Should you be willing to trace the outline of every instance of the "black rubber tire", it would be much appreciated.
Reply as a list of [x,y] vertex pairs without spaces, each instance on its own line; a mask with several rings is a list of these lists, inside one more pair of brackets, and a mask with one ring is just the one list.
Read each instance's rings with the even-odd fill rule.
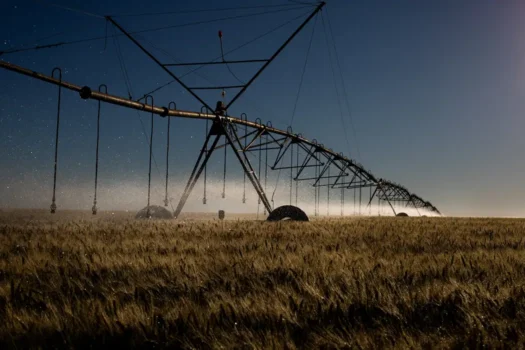
[[285,205],[277,208],[272,211],[268,216],[267,221],[279,221],[287,219],[294,221],[309,221],[308,217],[304,211],[297,207],[289,205]]
[[147,213],[148,207],[146,207],[142,209],[136,214],[135,218],[138,219],[173,219],[173,216],[171,212],[167,209],[163,207],[155,205],[150,205],[149,210],[150,208],[150,217],[147,216]]

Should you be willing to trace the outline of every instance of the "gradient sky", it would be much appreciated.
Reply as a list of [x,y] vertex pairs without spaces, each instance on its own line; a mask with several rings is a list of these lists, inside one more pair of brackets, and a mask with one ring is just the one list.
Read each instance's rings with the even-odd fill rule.
[[[524,1],[462,0],[423,1],[419,0],[382,1],[372,0],[352,1],[330,0],[324,15],[330,18],[351,109],[351,119],[345,107],[344,117],[350,145],[345,141],[321,18],[311,22],[229,112],[234,117],[245,111],[251,121],[258,117],[284,129],[289,125],[310,35],[314,28],[313,44],[293,125],[295,131],[357,159],[376,175],[400,183],[436,206],[446,215],[521,216],[525,211],[523,177],[525,166],[523,160],[525,120],[525,47],[523,18],[525,7]],[[48,206],[50,202],[57,91],[55,87],[6,71],[0,71],[0,206]],[[106,20],[35,1],[3,1],[0,5],[0,50],[106,35]],[[223,30],[226,51],[290,19],[307,12],[307,7],[267,15],[140,34],[150,49],[163,60],[198,61],[213,59],[221,54],[216,31]],[[56,48],[0,56],[4,60],[48,74],[56,65],[63,68],[65,81],[96,88],[100,83],[108,84],[110,94],[128,95],[112,38]],[[147,147],[139,117],[149,131],[149,115],[103,104],[101,186],[132,184],[143,187],[147,174]],[[76,93],[63,92],[59,185],[90,189],[93,179],[96,101],[81,101]],[[169,1],[84,2],[55,0],[56,4],[104,15],[116,15],[261,5],[261,1],[241,0],[177,2]],[[204,122],[175,120],[173,124],[173,156],[170,162],[174,178],[184,181],[198,152],[204,131]],[[171,79],[128,40],[122,37],[118,41],[128,70],[135,99]],[[137,17],[114,17],[126,28],[131,31],[280,9],[281,8]],[[267,58],[301,21],[297,21],[234,54],[229,59]],[[173,84],[155,95],[155,104],[164,105],[173,100],[180,109],[195,110],[201,107],[180,88]],[[209,67],[200,72],[215,83],[236,84],[227,70]],[[155,146],[155,155],[163,172],[164,143],[159,140]],[[253,74],[253,66],[235,67],[235,73],[244,80]],[[185,80],[189,85],[206,84],[205,79],[192,75]],[[265,5],[294,4],[280,0],[264,1]],[[221,97],[214,93],[204,96],[212,103]],[[219,158],[215,175],[220,178]],[[168,57],[153,46],[169,52]],[[241,175],[237,169],[231,178]]]

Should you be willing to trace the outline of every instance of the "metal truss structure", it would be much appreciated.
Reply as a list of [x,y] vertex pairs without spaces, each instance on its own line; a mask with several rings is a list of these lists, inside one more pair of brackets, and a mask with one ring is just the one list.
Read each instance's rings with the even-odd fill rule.
[[[106,89],[93,90],[89,87],[76,85],[55,77],[46,75],[9,63],[0,61],[0,67],[18,73],[55,85],[62,88],[78,92],[83,99],[91,99],[151,113],[153,130],[153,116],[199,119],[206,120],[207,126],[211,121],[211,127],[206,129],[206,137],[183,193],[173,215],[178,217],[194,187],[206,168],[209,159],[217,150],[230,148],[244,171],[244,189],[243,202],[245,202],[246,178],[250,182],[257,193],[260,202],[269,214],[275,209],[273,199],[267,197],[267,169],[283,171],[290,176],[290,206],[293,201],[293,186],[295,182],[295,201],[296,205],[299,191],[299,183],[312,184],[314,191],[316,214],[319,214],[320,190],[325,186],[329,200],[331,191],[340,191],[341,206],[344,207],[344,195],[346,190],[353,190],[355,204],[357,193],[360,213],[363,200],[363,190],[368,189],[368,207],[372,205],[373,198],[377,198],[379,205],[386,202],[396,216],[396,208],[415,208],[440,215],[438,209],[429,202],[410,192],[403,186],[377,177],[357,162],[328,148],[314,140],[310,140],[294,132],[289,128],[285,130],[274,128],[270,122],[263,124],[260,119],[250,122],[244,114],[237,118],[228,115],[227,110],[246,90],[252,83],[311,19],[321,10],[325,3],[321,2],[307,18],[270,58],[238,61],[221,61],[173,64],[163,64],[111,17],[105,17],[159,66],[200,102],[204,105],[200,112],[178,110],[173,102],[166,107],[155,106],[152,97],[146,96],[144,103],[108,94]],[[263,63],[255,74],[246,84],[233,86],[188,87],[168,68],[174,65],[194,65],[252,63]],[[194,91],[208,89],[239,89],[226,106],[220,100],[214,109]],[[166,193],[165,204],[167,206],[168,176],[166,173]],[[150,182],[151,178],[151,137],[150,144]],[[93,213],[96,213],[96,189]],[[52,212],[57,209],[53,198]],[[202,200],[206,205],[206,194]],[[58,119],[57,121],[57,142],[58,140]]]
[[[209,120],[212,124],[182,197],[175,211],[175,217],[180,214],[188,197],[214,151],[231,145],[246,175],[256,190],[261,201],[268,212],[272,211],[273,207],[267,197],[265,187],[260,181],[268,176],[261,175],[262,167],[256,171],[249,159],[249,154],[258,153],[260,162],[264,159],[271,169],[290,171],[294,182],[308,181],[316,188],[327,187],[333,190],[348,190],[357,189],[361,199],[363,189],[370,189],[369,206],[374,198],[387,203],[396,215],[395,204],[401,204],[405,207],[427,210],[439,214],[439,210],[431,203],[408,191],[405,187],[390,181],[378,178],[357,162],[328,148],[314,140],[309,140],[291,130],[281,130],[273,127],[271,123],[263,124],[260,120],[248,121],[245,115],[238,118],[212,113],[203,108],[201,112],[185,111],[143,103],[112,95],[76,85],[6,62],[0,62],[0,67],[44,81],[79,93],[83,99],[91,99],[152,113],[164,117],[171,117]],[[312,172],[306,169],[314,169],[314,176],[309,176]],[[226,142],[218,144],[222,136]],[[316,203],[320,196],[316,193]],[[265,172],[269,169],[265,166]]]

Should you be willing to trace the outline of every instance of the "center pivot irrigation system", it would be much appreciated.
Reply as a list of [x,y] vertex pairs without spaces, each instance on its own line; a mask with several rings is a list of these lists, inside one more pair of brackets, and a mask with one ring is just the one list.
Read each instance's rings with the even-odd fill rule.
[[[146,95],[138,101],[108,94],[106,85],[101,85],[96,92],[89,87],[76,85],[62,80],[61,69],[55,68],[49,76],[0,60],[0,67],[18,73],[58,86],[58,99],[53,190],[51,214],[57,210],[55,192],[58,157],[61,93],[62,88],[78,92],[82,99],[98,100],[95,188],[93,214],[97,213],[97,195],[100,118],[100,106],[102,102],[151,113],[151,133],[149,138],[150,154],[149,160],[147,212],[149,217],[150,203],[153,132],[155,115],[168,119],[167,129],[165,197],[164,205],[168,206],[168,188],[169,174],[168,167],[170,140],[169,130],[172,117],[206,120],[206,137],[183,192],[173,213],[174,218],[178,217],[198,180],[204,175],[204,189],[203,204],[206,204],[206,168],[211,156],[218,150],[224,149],[224,185],[226,178],[226,161],[227,149],[231,150],[244,171],[243,194],[242,202],[246,203],[246,178],[257,193],[259,202],[269,215],[268,220],[292,219],[297,220],[308,220],[306,214],[297,207],[300,182],[312,183],[316,215],[320,215],[321,188],[326,187],[326,198],[330,203],[330,191],[340,191],[341,215],[344,207],[345,191],[353,189],[354,205],[354,214],[371,214],[371,205],[376,197],[379,208],[386,203],[396,216],[405,208],[414,208],[420,216],[423,212],[441,215],[435,206],[398,184],[375,176],[357,162],[318,143],[315,139],[309,140],[292,131],[291,126],[286,130],[275,129],[270,122],[264,123],[258,118],[250,122],[245,113],[237,118],[229,115],[228,110],[297,35],[326,5],[321,1],[302,23],[268,59],[233,60],[217,59],[212,61],[164,64],[141,44],[134,35],[126,30],[111,16],[105,16],[106,20],[119,30],[168,75],[203,105],[199,112],[178,110],[172,101],[167,107],[155,106],[152,95]],[[176,66],[226,65],[231,72],[229,65],[256,63],[263,64],[248,81],[240,85],[188,87],[169,67]],[[289,204],[275,208],[273,197],[268,198],[268,169],[289,172],[290,182],[290,195]],[[229,102],[218,101],[214,108],[196,93],[200,90],[224,90],[234,89],[238,91]],[[48,45],[34,48],[49,48],[57,45]],[[367,203],[366,209],[360,210],[363,203]],[[222,49],[222,32],[219,33]]]

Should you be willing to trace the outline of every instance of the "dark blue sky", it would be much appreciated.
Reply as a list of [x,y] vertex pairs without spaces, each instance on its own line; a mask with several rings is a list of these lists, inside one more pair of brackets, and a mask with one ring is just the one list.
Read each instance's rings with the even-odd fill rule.
[[[525,208],[522,204],[525,142],[523,136],[525,45],[523,37],[525,5],[522,1],[457,0],[429,1],[368,1],[329,1],[324,16],[330,18],[348,94],[356,138],[352,130],[349,114],[343,102],[344,116],[350,148],[346,142],[336,97],[321,18],[311,22],[229,112],[233,116],[245,111],[251,119],[271,120],[274,126],[285,128],[289,125],[308,43],[315,22],[313,43],[293,127],[295,131],[357,159],[378,176],[398,182],[433,203],[447,215],[520,216]],[[2,205],[32,206],[41,196],[50,197],[56,104],[56,88],[6,71],[0,71],[0,152]],[[213,59],[221,54],[216,31],[223,30],[225,51],[310,10],[298,6],[284,12],[145,33],[139,37],[161,60],[198,61]],[[0,43],[2,51],[28,44],[41,44],[104,36],[107,27],[104,20],[34,1],[7,1],[0,5]],[[112,38],[51,49],[0,56],[4,60],[46,73],[56,66],[63,67],[65,80],[94,87],[104,82],[113,94],[128,96]],[[138,113],[113,106],[103,105],[101,180],[104,184],[145,183],[148,151]],[[90,188],[92,184],[96,106],[94,101],[81,101],[75,93],[65,92],[63,97],[60,162],[62,183]],[[198,1],[187,3],[165,1],[89,2],[56,0],[58,4],[102,15],[116,15],[262,5],[256,1]],[[168,76],[123,36],[119,41],[135,98],[170,80]],[[174,178],[184,179],[202,141],[203,123],[177,119],[173,124],[174,152],[170,161]],[[281,9],[275,8],[135,17],[114,17],[126,28],[132,31]],[[299,19],[268,36],[232,54],[229,59],[267,58],[299,23]],[[155,104],[165,105],[173,99],[180,109],[195,110],[201,107],[180,88],[173,84],[155,95]],[[225,67],[203,69],[201,73],[214,83],[236,84]],[[246,80],[254,70],[251,66],[236,67],[235,74]],[[208,84],[200,76],[190,75],[185,80],[189,85]],[[159,140],[155,152],[162,173],[163,143]],[[204,96],[212,103],[221,97],[214,93]],[[265,1],[263,5],[294,4],[281,1]],[[142,121],[149,131],[149,116],[141,114]]]

